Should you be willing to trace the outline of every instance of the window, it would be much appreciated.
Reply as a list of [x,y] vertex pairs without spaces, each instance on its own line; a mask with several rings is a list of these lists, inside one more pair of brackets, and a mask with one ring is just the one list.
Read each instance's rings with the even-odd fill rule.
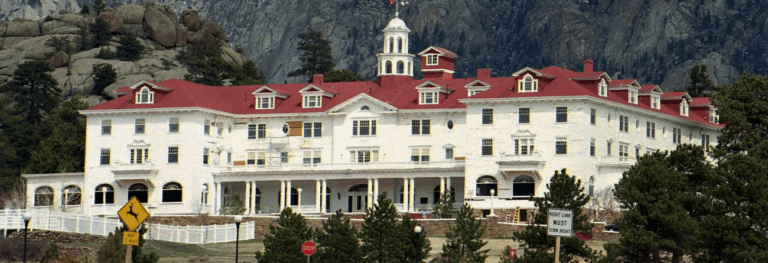
[[251,165],[255,165],[262,166],[266,165],[266,153],[264,152],[247,152],[247,155],[246,164]]
[[135,119],[135,134],[144,134],[145,132],[145,119],[141,118],[143,119]]
[[415,135],[429,135],[430,133],[430,120],[428,119],[420,119],[422,120],[416,119],[418,120],[412,120],[412,134]]
[[267,125],[265,124],[258,124],[257,133],[257,138],[262,139],[262,138],[266,138],[266,129]]
[[274,109],[274,97],[257,97],[256,108],[259,109]]
[[607,144],[606,153],[609,157],[612,153],[612,141],[608,140],[610,141],[607,141]]
[[594,196],[595,181],[594,176],[590,176],[589,181],[588,195],[590,196]]
[[169,119],[169,133],[178,133],[179,131],[179,118],[174,117]]
[[684,116],[688,116],[688,111],[689,109],[688,104],[686,99],[683,99],[680,105],[680,115]]
[[678,145],[682,143],[681,137],[682,133],[681,129],[675,128],[673,126],[673,134],[672,139],[673,137],[673,143]]
[[638,92],[636,91],[630,90],[629,93],[629,97],[628,99],[629,103],[636,104],[638,104]]
[[590,123],[593,125],[597,124],[596,123],[596,109],[590,109]]
[[114,204],[114,189],[111,185],[107,184],[101,184],[95,188],[94,203],[95,204]]
[[429,162],[430,158],[429,153],[430,155],[430,148],[426,147],[415,147],[411,148],[412,153],[411,156],[411,161],[417,163],[424,163]]
[[530,123],[530,108],[519,108],[519,123]]
[[438,104],[438,93],[436,92],[420,92],[419,94],[420,100],[420,104]]
[[303,108],[320,108],[322,104],[321,96],[319,95],[306,95],[304,96],[303,97]]
[[259,188],[255,188],[255,198],[254,211],[259,212],[260,212],[261,196],[261,192]]
[[719,123],[719,116],[716,109],[714,108],[710,108],[709,111],[709,122],[714,123]]
[[530,75],[526,75],[523,79],[518,81],[518,92],[537,92],[538,88],[537,86],[538,82],[539,81],[535,79]]
[[166,203],[167,202],[182,202],[182,187],[179,183],[173,182],[169,182],[171,183],[168,183],[163,186],[162,197],[162,202]]
[[210,135],[211,123],[211,121],[206,119],[205,121],[204,119],[204,134],[206,135]]
[[624,115],[620,115],[619,117],[620,123],[619,127],[620,131],[624,132],[628,132],[629,122],[629,117]]
[[520,175],[513,180],[513,184],[512,191],[513,197],[526,197],[534,195],[535,191],[535,183],[534,179],[530,176],[526,175]]
[[591,139],[590,144],[590,149],[589,147],[590,155],[591,156],[595,156],[596,147],[595,144],[595,139]]
[[209,188],[207,184],[203,184],[203,185],[201,193],[201,198],[200,203],[204,205],[207,205],[208,203],[208,198]]
[[706,150],[704,151],[709,151],[710,149],[710,136],[705,134],[703,134],[702,137],[702,147]]
[[81,203],[81,191],[80,187],[73,185],[69,185],[63,189],[62,196],[62,205],[80,205]]
[[314,137],[321,137],[322,135],[322,123],[320,122],[307,122],[303,124],[304,127],[303,132],[304,132],[303,136],[307,138]]
[[49,206],[53,205],[54,193],[53,188],[47,186],[43,186],[38,188],[35,190],[35,195],[34,206]]
[[288,163],[289,159],[288,152],[280,152],[280,162],[283,163]]
[[493,109],[482,109],[482,124],[493,124]]
[[227,152],[227,164],[231,164],[232,157],[232,153],[231,152]]
[[[440,200],[441,198],[440,187],[439,185],[434,188],[433,193],[433,204],[437,204]],[[449,189],[445,189],[444,192],[447,194],[449,194],[450,198],[449,202],[452,204],[456,202],[455,199],[455,188],[451,185]]]
[[485,175],[480,177],[479,177],[476,182],[476,196],[491,196],[491,195],[490,191],[493,190],[497,193],[495,194],[498,195],[498,186],[497,179],[494,177],[489,175]]
[[101,133],[103,135],[110,135],[111,133],[112,127],[111,120],[102,120]]
[[620,156],[622,160],[626,160],[626,157],[628,157],[628,153],[629,145],[624,143],[620,143],[619,148],[619,156]]
[[646,148],[646,152],[645,153],[646,155],[651,154],[657,151],[656,149],[650,148]]
[[656,127],[655,122],[647,122],[647,127],[646,134],[647,138],[655,138],[656,132],[655,132]]
[[374,149],[366,149],[364,150],[351,150],[350,153],[350,162],[353,163],[363,163],[378,162],[378,150]]
[[368,111],[370,110],[369,106],[365,105],[361,107],[360,111]]
[[147,203],[148,201],[148,190],[147,186],[141,183],[138,183],[131,185],[128,190],[128,199],[129,201],[132,197],[136,197],[139,202],[142,203]]
[[567,142],[565,138],[557,138],[556,141],[556,154],[567,154]]
[[145,87],[140,90],[140,92],[136,93],[136,104],[152,104],[154,99],[154,92],[149,89],[148,87]]
[[599,84],[599,96],[607,97],[607,84],[605,80],[606,79],[601,79],[600,83]]
[[100,161],[100,165],[109,165],[110,163],[111,149],[101,149]]
[[454,153],[453,148],[446,148],[445,151],[445,159],[453,159],[454,157]]
[[471,97],[484,91],[488,89],[473,89],[468,91],[468,97]]
[[436,54],[427,54],[426,56],[427,60],[426,65],[438,65],[438,55]]
[[658,95],[651,95],[651,107],[654,109],[660,109],[659,99]]
[[641,147],[637,146],[636,145],[635,154],[636,159],[640,157],[640,148]]
[[515,151],[514,149],[515,155],[528,155],[533,154],[534,148],[534,139],[532,138],[525,138],[523,139],[514,139]]
[[452,129],[454,126],[454,122],[452,120],[448,120],[446,125],[449,130],[453,130]]
[[303,153],[303,164],[306,165],[315,165],[319,163],[321,163],[321,151],[319,150],[305,150]]
[[139,164],[146,163],[148,160],[148,148],[132,148],[134,149],[130,149],[130,163],[133,164]]
[[376,135],[376,125],[377,121],[375,120],[354,120],[353,123],[353,136],[371,136]]
[[222,136],[223,132],[223,125],[217,125],[217,134],[220,138]]
[[248,139],[256,139],[256,129],[257,125],[255,124],[249,124],[248,127]]
[[482,139],[482,144],[481,151],[483,156],[492,156],[493,154],[493,139]]
[[567,122],[567,107],[556,107],[556,122],[560,123],[561,122]]
[[178,163],[178,147],[176,146],[171,146],[173,147],[168,147],[168,163]]
[[284,134],[288,134],[290,131],[290,126],[286,123],[285,123],[282,128],[282,130]]
[[203,153],[203,164],[209,164],[209,148],[204,148]]

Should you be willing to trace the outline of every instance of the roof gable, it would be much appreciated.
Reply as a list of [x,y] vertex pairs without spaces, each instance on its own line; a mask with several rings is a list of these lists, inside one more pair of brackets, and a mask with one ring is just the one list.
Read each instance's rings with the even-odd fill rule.
[[444,48],[433,46],[431,46],[419,53],[417,55],[422,56],[426,54],[437,54],[443,56],[454,58],[458,57],[456,54]]
[[267,86],[262,86],[262,87],[252,92],[253,96],[268,95],[273,95],[280,98],[286,98],[290,96],[290,94],[286,92],[282,92],[278,90],[271,88]]
[[491,85],[481,80],[477,79],[464,85],[465,88],[470,89],[486,89],[491,87]]
[[426,81],[416,86],[415,89],[420,90],[436,90],[443,93],[449,94],[454,91],[454,90],[443,87],[431,81]]
[[329,97],[333,97],[337,94],[336,93],[325,90],[319,87],[312,84],[311,84],[306,87],[299,90],[300,95],[301,94],[305,94],[310,93],[310,94],[315,93],[319,93],[324,96]]
[[525,73],[532,73],[536,76],[538,77],[542,77],[550,79],[555,79],[555,77],[544,73],[540,71],[530,67],[526,67],[512,74],[513,77],[518,77],[524,74]]
[[348,110],[355,110],[348,108],[358,102],[369,102],[373,105],[380,107],[387,111],[391,111],[393,112],[397,111],[397,108],[365,93],[361,93],[335,106],[327,111],[330,114],[342,114]]

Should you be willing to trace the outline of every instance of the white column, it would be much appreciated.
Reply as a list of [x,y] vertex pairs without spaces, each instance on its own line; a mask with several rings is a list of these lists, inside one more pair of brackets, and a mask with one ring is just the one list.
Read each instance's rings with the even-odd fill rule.
[[[289,180],[287,180],[286,183],[286,191],[283,193],[287,193],[285,195],[286,202],[285,200],[285,206],[288,207],[291,205],[292,201],[292,182]],[[294,212],[296,212],[295,210]]]
[[373,195],[374,204],[378,204],[378,200],[379,190],[379,180],[378,178],[374,178],[374,197]]
[[321,182],[320,180],[316,180],[316,190],[315,192],[316,196],[315,209],[316,213],[320,213],[321,212],[320,208],[321,210]]
[[214,191],[215,196],[214,207],[214,214],[218,215],[220,214],[220,210],[221,204],[220,206],[221,196],[221,186],[219,182],[215,182],[214,185],[215,190]]
[[257,183],[256,181],[252,181],[252,196],[251,201],[252,207],[251,214],[255,214],[259,213],[256,202],[257,188]]
[[283,212],[282,211],[285,207],[285,187],[286,183],[285,181],[281,181],[280,191],[282,195],[280,198],[279,203],[279,212]]
[[367,208],[371,208],[371,206],[373,203],[372,199],[371,201],[371,196],[373,196],[373,180],[370,178],[368,178],[368,193],[367,200],[366,204],[365,204]]
[[414,178],[410,178],[410,185],[411,187],[409,195],[409,211],[414,211],[415,197],[415,180]]
[[250,214],[251,212],[251,206],[250,202],[251,198],[251,184],[249,181],[245,181],[245,196],[244,200],[246,208],[245,214]]
[[326,204],[326,195],[328,194],[326,190],[327,188],[327,182],[324,178],[322,181],[321,192],[321,213],[326,213],[324,212],[329,209],[325,206],[329,205],[331,204]]
[[446,178],[442,177],[440,179],[440,192],[441,198],[442,196],[445,192],[446,189],[445,184],[445,179]]
[[446,177],[446,190],[450,192],[451,184],[451,179],[450,177]]
[[403,195],[403,199],[402,201],[403,205],[403,209],[405,212],[409,212],[409,196],[410,192],[409,187],[409,180],[408,178],[404,178]]

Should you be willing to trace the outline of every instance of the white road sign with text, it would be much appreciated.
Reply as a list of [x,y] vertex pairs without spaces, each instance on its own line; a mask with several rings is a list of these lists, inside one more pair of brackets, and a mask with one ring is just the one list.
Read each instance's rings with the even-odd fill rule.
[[565,209],[548,209],[547,230],[547,235],[550,236],[571,237],[573,235],[572,231],[573,227],[572,223],[573,219],[573,211]]

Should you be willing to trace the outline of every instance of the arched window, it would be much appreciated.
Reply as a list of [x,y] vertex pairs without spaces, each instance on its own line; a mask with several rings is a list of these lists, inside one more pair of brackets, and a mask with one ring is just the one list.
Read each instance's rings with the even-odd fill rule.
[[101,184],[95,188],[95,204],[114,204],[114,189],[111,185],[107,184]]
[[402,52],[403,46],[403,39],[402,37],[398,37],[398,43],[397,47],[398,53],[404,53]]
[[355,185],[349,188],[349,192],[367,192],[368,188],[368,185],[366,184],[357,184],[359,185]]
[[207,205],[208,203],[208,199],[209,187],[208,185],[204,183],[202,189],[201,194],[201,198],[200,203],[204,205]]
[[[440,192],[440,187],[439,185],[434,188],[433,197],[433,204],[437,204],[440,200],[441,197]],[[451,203],[455,203],[455,188],[452,186],[451,185],[449,192],[451,196]]]
[[360,111],[368,111],[371,109],[366,105],[365,105],[361,107]]
[[498,195],[498,185],[497,181],[495,177],[489,175],[485,175],[477,179],[476,184],[477,184],[476,188],[476,196],[491,196],[490,190],[492,190],[496,191],[495,195]]
[[54,192],[53,188],[47,186],[43,186],[38,188],[35,190],[35,195],[34,206],[51,206],[53,203]]
[[136,95],[136,104],[149,104],[153,103],[153,99],[154,92],[152,91],[147,87],[143,87]]
[[326,187],[325,203],[324,208],[325,206],[325,211],[326,213],[330,213],[331,209],[330,205],[331,203],[331,189],[328,187]]
[[607,84],[605,80],[606,79],[601,79],[599,86],[599,95],[602,96],[607,96]]
[[128,190],[128,199],[129,201],[132,197],[136,197],[139,202],[142,203],[147,203],[148,201],[148,187],[145,185],[141,183],[136,183],[132,185],[131,185]]
[[162,198],[162,202],[182,202],[182,187],[179,183],[173,182],[171,182],[164,185],[163,188]]
[[513,197],[525,197],[533,195],[535,192],[535,183],[534,179],[530,176],[526,175],[522,175],[517,177],[513,180]]
[[404,62],[402,61],[398,61],[397,64],[397,73],[399,74],[403,74],[405,69]]
[[590,176],[589,181],[589,185],[588,192],[589,196],[594,196],[594,187],[595,183],[594,176]]
[[389,48],[388,53],[393,53],[394,49],[394,39],[395,38],[391,37],[389,39]]
[[387,74],[391,74],[393,69],[392,70],[393,65],[392,67],[392,61],[389,61],[389,60],[384,63],[386,63],[385,66],[385,73]]
[[75,185],[70,185],[66,187],[65,187],[62,193],[62,205],[66,204],[67,205],[80,205],[81,203],[81,188]]
[[260,211],[261,195],[260,189],[258,188],[256,188],[255,192],[255,197],[254,208],[256,212]]

